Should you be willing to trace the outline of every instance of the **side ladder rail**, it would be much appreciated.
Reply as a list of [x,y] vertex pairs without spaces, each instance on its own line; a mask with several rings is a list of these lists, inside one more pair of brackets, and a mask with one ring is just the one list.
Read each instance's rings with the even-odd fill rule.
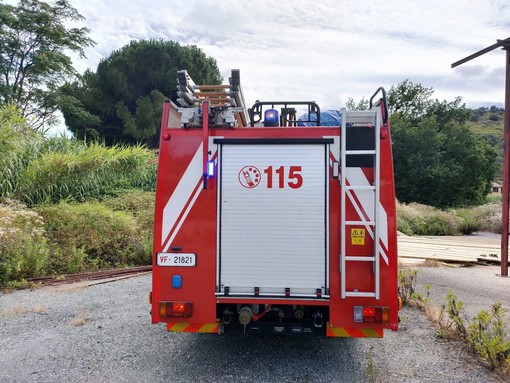
[[[348,111],[343,107],[342,112],[341,141],[340,153],[341,169],[341,244],[340,248],[341,254],[340,264],[341,274],[341,295],[342,299],[349,297],[373,297],[378,300],[380,296],[380,248],[379,241],[380,237],[379,226],[380,178],[380,127],[382,122],[380,113],[377,108],[373,108],[367,111]],[[373,262],[373,269],[375,277],[375,282],[374,291],[363,292],[346,290],[346,266],[347,262],[368,262]],[[374,185],[347,185],[347,155],[362,155],[367,154],[374,155]],[[364,225],[367,231],[373,238],[374,248],[372,257],[360,256],[346,256],[346,232],[347,226]],[[347,150],[347,126],[351,124],[354,126],[374,126],[375,132],[375,146],[374,150]],[[374,190],[373,210],[364,212],[369,216],[370,220],[365,220],[361,211],[360,211],[350,193],[356,190]],[[348,195],[360,218],[360,221],[347,221],[345,209],[347,197]],[[374,227],[373,234],[370,226]]]

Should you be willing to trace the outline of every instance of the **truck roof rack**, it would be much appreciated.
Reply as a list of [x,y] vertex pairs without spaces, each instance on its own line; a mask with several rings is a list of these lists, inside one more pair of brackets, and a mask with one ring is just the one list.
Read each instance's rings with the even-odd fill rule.
[[[229,84],[217,85],[197,85],[189,75],[186,70],[179,70],[177,73],[177,79],[178,97],[177,102],[183,109],[199,107],[202,103],[207,102],[213,110],[222,111],[223,118],[227,123],[239,126],[247,126],[248,122],[248,115],[240,82],[240,71],[237,69],[232,69],[229,79]],[[232,114],[233,122],[229,122],[228,114]],[[184,125],[189,125],[188,121],[180,121]]]
[[307,118],[301,117],[299,120],[300,123],[309,123],[320,127],[320,107],[314,101],[266,101],[262,102],[257,100],[253,106],[248,111],[250,118],[250,124],[252,127],[263,120],[263,106],[268,106],[273,109],[278,105],[282,105],[279,126],[298,126],[298,119],[296,115],[296,109],[288,106],[307,106]]

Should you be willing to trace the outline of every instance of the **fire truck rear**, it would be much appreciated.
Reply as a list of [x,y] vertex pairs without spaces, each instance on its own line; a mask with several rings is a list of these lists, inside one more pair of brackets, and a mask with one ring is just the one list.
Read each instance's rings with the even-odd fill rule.
[[[233,70],[228,85],[196,85],[186,71],[178,71],[178,107],[168,99],[164,105],[161,128],[156,197],[152,289],[150,296],[152,307],[152,323],[166,323],[168,331],[204,333],[241,332],[245,334],[315,334],[333,337],[382,337],[384,329],[397,330],[400,305],[397,283],[396,211],[390,129],[384,89],[380,88],[370,100],[370,108],[363,111],[336,111],[336,120],[326,119],[316,102],[284,101],[257,102],[249,109],[245,107],[238,70]],[[300,108],[304,114],[297,119]]]

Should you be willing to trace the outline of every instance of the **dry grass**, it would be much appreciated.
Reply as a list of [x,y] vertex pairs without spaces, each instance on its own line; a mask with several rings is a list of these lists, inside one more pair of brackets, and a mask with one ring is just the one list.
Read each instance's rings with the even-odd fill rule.
[[47,308],[41,305],[36,305],[36,306],[28,308],[24,307],[20,307],[18,306],[11,309],[7,309],[2,311],[0,314],[1,317],[4,318],[19,316],[25,315],[31,313],[39,314],[47,311]]
[[91,319],[90,315],[87,311],[83,310],[71,321],[72,326],[79,327],[84,325]]
[[426,259],[421,266],[426,267],[434,268],[444,266],[444,263],[439,261],[430,259]]

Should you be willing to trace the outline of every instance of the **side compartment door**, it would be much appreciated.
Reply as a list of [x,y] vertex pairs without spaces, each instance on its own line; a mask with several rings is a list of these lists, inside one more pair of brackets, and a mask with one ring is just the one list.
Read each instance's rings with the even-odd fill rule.
[[327,212],[328,190],[328,149],[325,142],[295,143],[265,143],[263,139],[258,143],[235,142],[231,140],[221,145],[219,166],[220,188],[218,195],[219,200],[218,283],[218,293],[225,295],[243,295],[315,297],[320,293],[324,296],[328,290],[328,216]]

